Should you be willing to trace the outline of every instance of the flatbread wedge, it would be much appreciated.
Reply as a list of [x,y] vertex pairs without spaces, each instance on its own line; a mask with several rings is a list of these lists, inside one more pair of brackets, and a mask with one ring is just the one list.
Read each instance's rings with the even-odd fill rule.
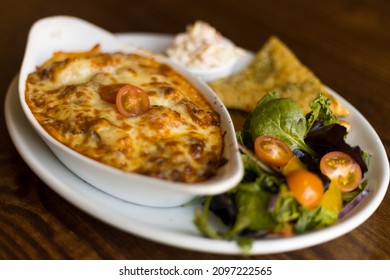
[[331,108],[334,114],[338,116],[346,116],[350,113],[337,99],[328,92],[322,83],[307,67],[302,64],[294,54],[282,41],[273,35],[256,54],[253,61],[245,68],[239,72],[230,76],[210,82],[209,85],[217,94],[228,109],[236,109],[248,112],[252,111],[256,106],[257,102],[266,94],[272,92],[276,92],[282,97],[290,98],[303,108],[305,113],[310,112],[309,103],[321,93],[327,96],[332,101]]

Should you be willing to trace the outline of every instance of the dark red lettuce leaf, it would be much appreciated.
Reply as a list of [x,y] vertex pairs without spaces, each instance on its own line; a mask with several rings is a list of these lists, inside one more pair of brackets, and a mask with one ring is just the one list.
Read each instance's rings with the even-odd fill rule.
[[302,150],[297,149],[293,151],[294,155],[306,166],[308,170],[316,174],[322,181],[324,185],[324,189],[327,190],[329,186],[330,182],[330,180],[327,176],[323,175],[319,167],[319,159],[314,158],[308,153]]
[[217,195],[213,196],[210,205],[210,209],[216,216],[220,218],[225,225],[229,226],[234,225],[237,215],[237,209],[230,196],[229,193],[224,193]]
[[321,120],[317,120],[314,124],[311,129],[307,134],[304,140],[311,148],[320,154],[324,155],[329,152],[334,151],[340,151],[345,153],[349,155],[356,160],[356,161],[360,166],[363,174],[367,172],[368,168],[364,158],[362,149],[358,146],[351,147],[345,140],[347,133],[347,131],[345,127],[336,123],[326,126],[322,124]]

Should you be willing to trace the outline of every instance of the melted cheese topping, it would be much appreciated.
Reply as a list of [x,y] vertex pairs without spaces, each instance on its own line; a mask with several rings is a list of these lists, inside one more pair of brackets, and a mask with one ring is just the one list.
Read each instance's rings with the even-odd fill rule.
[[[35,117],[45,130],[57,140],[80,153],[98,161],[123,170],[173,181],[188,182],[198,182],[213,176],[220,165],[223,147],[223,134],[220,127],[220,116],[193,85],[167,65],[158,62],[151,58],[135,54],[114,53],[110,54],[101,53],[97,54],[84,53],[86,55],[77,55],[58,61],[54,59],[44,64],[28,76],[25,95],[26,101]],[[132,118],[127,118],[119,114],[115,105],[102,99],[100,93],[105,90],[129,83],[144,89],[149,95],[151,107],[146,113]]]

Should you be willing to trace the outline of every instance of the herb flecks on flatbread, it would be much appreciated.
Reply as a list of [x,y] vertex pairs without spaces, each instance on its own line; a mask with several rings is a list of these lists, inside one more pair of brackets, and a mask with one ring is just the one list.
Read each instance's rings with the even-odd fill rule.
[[210,86],[221,99],[227,108],[232,109],[237,109],[249,112],[253,110],[260,99],[266,94],[272,92],[276,92],[282,97],[286,97],[290,98],[302,107],[306,114],[310,109],[308,104],[321,93],[322,93],[331,99],[332,103],[331,108],[334,114],[340,116],[344,116],[348,115],[348,110],[333,96],[329,93],[319,79],[305,66],[301,63],[289,48],[276,37],[272,36],[257,53],[250,65],[239,72],[228,77],[216,80],[209,83]]

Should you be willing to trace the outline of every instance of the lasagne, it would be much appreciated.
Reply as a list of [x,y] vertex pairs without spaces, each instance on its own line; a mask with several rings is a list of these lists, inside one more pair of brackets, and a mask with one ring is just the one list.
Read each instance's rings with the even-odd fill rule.
[[[168,65],[157,61],[154,58],[138,54],[120,53],[103,53],[96,47],[90,51],[81,53],[57,53],[28,76],[26,83],[25,100],[36,119],[51,136],[72,149],[95,160],[127,172],[142,174],[171,181],[192,183],[202,181],[214,175],[222,163],[223,141],[223,132],[220,126],[220,117],[198,89]],[[146,92],[150,103],[150,108],[138,116],[126,117],[119,112],[115,102],[111,102],[106,97],[114,94],[123,86],[129,84],[135,86]]]

